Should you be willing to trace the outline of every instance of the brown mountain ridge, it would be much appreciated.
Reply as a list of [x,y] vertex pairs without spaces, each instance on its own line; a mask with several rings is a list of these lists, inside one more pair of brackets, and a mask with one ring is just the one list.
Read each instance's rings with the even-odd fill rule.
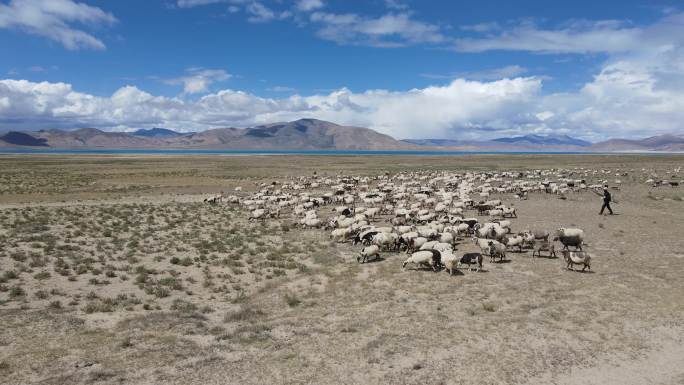
[[72,131],[58,130],[45,130],[25,132],[10,132],[0,137],[0,146],[20,146],[64,148],[201,148],[240,149],[374,149],[407,147],[407,144],[388,136],[367,128],[344,126],[316,119],[301,119],[293,122],[274,123],[245,129],[235,128],[221,128],[173,136],[141,136],[125,132],[108,132],[92,128],[85,128]]
[[551,135],[547,136],[531,135],[520,137],[478,141],[468,141],[435,139],[399,140],[367,128],[346,126],[315,119],[301,119],[295,121],[269,124],[248,128],[222,128],[190,133],[180,133],[159,128],[129,132],[108,132],[93,128],[84,128],[70,131],[57,129],[34,131],[0,133],[0,147],[64,148],[151,149],[179,149],[183,148],[206,149],[257,149],[270,150],[293,149],[406,149],[480,151],[562,151],[595,152],[684,152],[684,134],[665,134],[637,140],[623,139],[612,139],[594,144],[565,136]]

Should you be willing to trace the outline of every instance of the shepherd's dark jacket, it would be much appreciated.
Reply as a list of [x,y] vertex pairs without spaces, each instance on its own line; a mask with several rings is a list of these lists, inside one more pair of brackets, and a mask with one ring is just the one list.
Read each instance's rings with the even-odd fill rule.
[[611,195],[608,190],[604,190],[604,195],[603,197],[604,203],[610,203],[611,201]]

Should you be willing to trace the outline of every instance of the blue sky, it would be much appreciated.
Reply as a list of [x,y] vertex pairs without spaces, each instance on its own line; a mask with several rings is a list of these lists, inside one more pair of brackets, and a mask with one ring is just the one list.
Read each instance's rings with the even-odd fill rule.
[[242,127],[308,116],[373,128],[397,137],[480,138],[531,133],[564,133],[592,140],[614,136],[639,137],[668,132],[681,132],[684,104],[684,20],[680,1],[480,1],[469,4],[451,1],[215,0],[0,0],[0,130],[92,126],[113,131],[162,126],[184,131],[230,126]]

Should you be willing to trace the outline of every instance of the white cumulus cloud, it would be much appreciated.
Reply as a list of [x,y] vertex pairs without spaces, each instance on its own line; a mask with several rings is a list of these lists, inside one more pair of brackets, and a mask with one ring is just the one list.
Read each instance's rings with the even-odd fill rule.
[[99,8],[70,0],[12,0],[7,4],[0,4],[0,28],[21,30],[31,34],[38,35],[58,42],[68,49],[73,50],[82,48],[99,49],[105,49],[105,44],[97,38],[79,28],[85,25],[108,25],[116,22],[116,18],[110,13],[106,12]]
[[444,43],[447,39],[442,33],[439,26],[413,19],[409,13],[389,13],[376,18],[370,18],[351,13],[347,14],[340,14],[321,12],[313,12],[310,17],[310,21],[319,25],[318,36],[324,39],[333,41],[340,44],[368,45],[382,47],[392,47],[423,43]]
[[165,80],[165,83],[173,85],[183,84],[185,94],[194,94],[207,92],[212,84],[230,79],[232,75],[223,70],[196,68],[189,68],[186,75],[178,78]]
[[322,8],[324,7],[324,4],[322,0],[298,0],[295,6],[299,11],[307,12]]

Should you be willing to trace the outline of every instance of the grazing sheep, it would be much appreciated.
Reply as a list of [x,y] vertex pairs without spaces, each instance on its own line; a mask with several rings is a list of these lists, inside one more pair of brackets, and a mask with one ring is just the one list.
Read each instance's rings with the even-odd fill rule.
[[531,233],[534,237],[535,240],[549,240],[550,233],[548,232],[549,231],[536,229],[531,232]]
[[504,207],[502,210],[502,217],[516,217],[517,219],[516,208],[514,207],[509,207],[511,208]]
[[417,229],[418,233],[420,236],[428,239],[432,239],[437,238],[438,234],[437,230],[427,227],[421,227]]
[[448,232],[444,232],[439,235],[439,242],[453,245],[454,241],[454,235]]
[[378,232],[387,233],[391,233],[393,232],[393,228],[391,227],[377,227],[373,229]]
[[376,245],[372,245],[363,248],[357,257],[357,262],[362,263],[363,263],[367,262],[370,256],[374,256],[374,259],[378,259],[380,257],[379,252],[380,252],[380,248]]
[[385,250],[392,250],[396,249],[399,238],[397,234],[381,232],[377,234],[372,238],[372,244],[377,245],[380,249]]
[[446,250],[450,251],[454,249],[453,248],[451,244],[447,243],[442,243],[438,241],[431,241],[423,244],[420,248],[420,250],[435,250],[442,251]]
[[408,264],[412,264],[417,266],[421,266],[430,267],[434,270],[437,268],[434,265],[434,253],[440,253],[433,250],[423,250],[414,253],[404,261],[402,265],[402,269],[405,269]]
[[451,251],[441,251],[441,263],[444,265],[445,271],[448,271],[450,275],[453,275],[454,270],[458,268],[459,260]]
[[344,242],[351,234],[351,229],[347,228],[339,228],[341,229],[336,229],[331,232],[330,238],[335,242]]
[[407,220],[406,216],[398,216],[391,219],[390,222],[393,226],[404,226],[406,225],[408,220]]
[[509,233],[511,232],[511,227],[510,229],[511,224],[512,224],[510,220],[497,220],[492,222],[497,223],[498,223],[499,226],[503,228]]
[[534,234],[530,232],[519,233],[523,238],[524,239],[523,243],[523,247],[526,248],[533,247],[535,243],[535,241]]
[[534,258],[536,253],[537,257],[541,257],[541,251],[549,251],[549,258],[553,257],[554,258],[556,257],[555,248],[554,244],[547,240],[535,240],[533,244],[533,250],[532,257]]
[[369,245],[375,235],[379,232],[373,229],[372,230],[368,230],[363,232],[361,232],[354,237],[352,241],[352,245],[357,245],[355,244],[361,243],[364,245]]
[[423,237],[417,237],[413,238],[410,238],[408,242],[407,253],[416,251],[420,249],[426,242],[428,242],[427,238]]
[[554,241],[558,240],[563,244],[564,250],[568,250],[569,246],[572,246],[581,251],[584,237],[584,233],[583,230],[576,228],[559,228],[556,233],[556,238],[555,236]]
[[566,268],[570,270],[574,270],[574,265],[583,265],[583,269],[580,271],[584,272],[588,268],[591,270],[590,262],[591,264],[591,257],[588,252],[580,251],[576,251],[562,250],[561,252],[565,261],[567,262]]
[[252,211],[249,218],[250,221],[253,220],[265,219],[267,213],[266,210],[262,209],[256,209]]
[[504,217],[504,211],[500,209],[490,209],[492,210],[488,210],[488,215],[491,217]]
[[499,258],[499,262],[503,262],[506,258],[506,245],[494,240],[489,240],[488,245],[488,253],[490,257],[490,262],[494,262],[496,258]]
[[376,217],[375,216],[379,214],[380,209],[378,208],[368,208],[370,209],[366,209],[364,213],[367,218],[371,220],[372,220]]
[[461,223],[454,227],[457,235],[467,235],[470,231],[470,227],[468,224],[464,223]]
[[411,226],[397,226],[396,228],[395,226],[395,231],[400,235],[402,235],[413,231],[415,227]]
[[478,237],[492,239],[496,240],[500,242],[504,240],[508,231],[496,223],[486,223],[483,227],[478,229],[477,232]]
[[321,227],[323,223],[320,219],[316,218],[305,218],[303,219],[302,219],[300,223],[301,223],[302,227],[307,228],[317,228]]
[[483,238],[473,237],[473,243],[479,247],[483,254],[489,254],[489,239]]
[[513,237],[509,237],[507,240],[506,245],[509,248],[515,247],[517,246],[519,248],[519,252],[522,252],[522,248],[524,243],[524,239],[521,235],[517,235]]
[[465,253],[461,258],[458,263],[457,268],[460,268],[461,265],[468,265],[470,269],[471,264],[476,264],[476,272],[478,272],[482,269],[483,263],[483,257],[482,253]]

